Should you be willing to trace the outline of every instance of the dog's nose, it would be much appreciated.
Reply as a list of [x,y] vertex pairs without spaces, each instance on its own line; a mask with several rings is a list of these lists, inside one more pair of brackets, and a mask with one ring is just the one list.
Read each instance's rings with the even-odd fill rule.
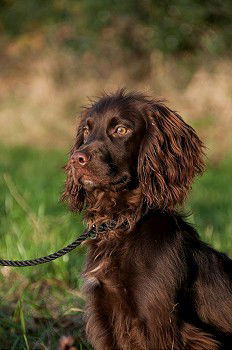
[[84,152],[78,151],[77,153],[76,151],[75,157],[78,163],[83,166],[87,164],[90,160],[90,155]]

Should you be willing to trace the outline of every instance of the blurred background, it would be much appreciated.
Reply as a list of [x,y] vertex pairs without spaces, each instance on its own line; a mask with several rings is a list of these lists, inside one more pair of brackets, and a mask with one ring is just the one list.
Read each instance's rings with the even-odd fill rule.
[[[113,91],[121,87],[142,91],[149,95],[164,98],[169,106],[179,112],[198,132],[206,144],[207,162],[207,172],[195,183],[185,210],[193,214],[188,218],[196,227],[205,241],[232,256],[231,174],[232,170],[232,96],[231,27],[232,4],[230,0],[219,1],[181,0],[166,1],[154,0],[0,0],[0,7],[0,257],[8,259],[25,259],[46,255],[66,245],[82,232],[81,217],[71,214],[59,200],[64,180],[63,167],[74,136],[77,119],[82,105],[88,104],[90,98],[99,96],[102,91]],[[24,269],[0,268],[0,340],[2,349],[58,349],[68,342],[78,349],[91,349],[85,341],[82,329],[84,300],[80,291],[82,282],[80,274],[84,259],[84,248],[78,249],[67,256],[47,265]]]

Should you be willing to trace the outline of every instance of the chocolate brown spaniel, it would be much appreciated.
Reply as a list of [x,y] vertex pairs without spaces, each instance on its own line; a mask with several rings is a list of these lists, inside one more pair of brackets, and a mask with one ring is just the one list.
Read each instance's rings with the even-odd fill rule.
[[203,145],[193,129],[174,111],[168,108],[163,102],[149,98],[140,93],[131,93],[121,90],[114,94],[102,96],[99,100],[83,110],[76,137],[66,169],[67,175],[65,191],[63,197],[68,203],[71,209],[78,212],[84,210],[86,223],[89,228],[94,224],[97,229],[103,225],[105,229],[98,232],[96,238],[88,241],[88,256],[84,274],[87,304],[86,311],[86,329],[88,338],[95,350],[166,350],[173,349],[200,350],[232,349],[232,261],[225,255],[216,251],[200,240],[196,231],[178,212],[185,199],[195,176],[203,172]]

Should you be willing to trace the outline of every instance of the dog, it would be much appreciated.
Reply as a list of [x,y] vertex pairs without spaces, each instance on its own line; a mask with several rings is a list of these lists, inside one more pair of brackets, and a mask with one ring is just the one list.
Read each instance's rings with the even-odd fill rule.
[[[83,109],[75,140],[66,168],[67,177],[63,197],[67,202],[71,210],[78,212],[85,210],[85,220],[89,229],[95,225],[97,233],[96,238],[88,241],[88,256],[83,276],[85,281],[84,290],[86,297],[86,331],[88,340],[96,350],[167,350],[171,349],[204,350],[232,349],[232,261],[225,255],[218,252],[200,240],[197,232],[179,212],[195,176],[202,174],[204,167],[204,146],[194,130],[174,111],[169,108],[161,101],[150,98],[141,93],[120,90],[112,94],[104,95],[90,106]],[[103,224],[106,229],[98,230]]]

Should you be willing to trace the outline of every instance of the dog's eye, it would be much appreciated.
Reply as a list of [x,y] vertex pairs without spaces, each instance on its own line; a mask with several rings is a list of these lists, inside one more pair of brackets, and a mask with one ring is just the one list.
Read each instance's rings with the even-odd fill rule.
[[126,135],[129,131],[129,129],[123,126],[120,126],[116,128],[115,133],[121,136],[122,136]]

